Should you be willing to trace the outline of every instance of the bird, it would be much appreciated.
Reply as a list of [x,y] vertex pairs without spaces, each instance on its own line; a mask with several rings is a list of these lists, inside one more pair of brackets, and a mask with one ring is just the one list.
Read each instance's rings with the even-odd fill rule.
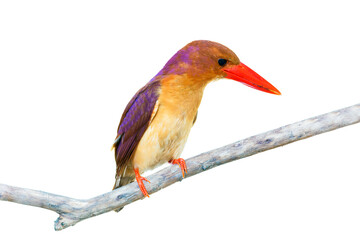
[[197,40],[191,42],[178,51],[152,79],[136,93],[127,105],[123,113],[117,130],[117,134],[112,147],[115,151],[116,171],[114,189],[128,184],[136,180],[143,195],[149,197],[143,181],[150,182],[141,174],[167,162],[179,165],[183,179],[187,172],[186,161],[180,157],[183,150],[191,129],[196,121],[199,107],[205,87],[212,81],[224,78],[234,80],[253,88],[270,94],[281,95],[280,91],[254,71],[239,60],[236,54],[226,46],[216,42],[205,40]]

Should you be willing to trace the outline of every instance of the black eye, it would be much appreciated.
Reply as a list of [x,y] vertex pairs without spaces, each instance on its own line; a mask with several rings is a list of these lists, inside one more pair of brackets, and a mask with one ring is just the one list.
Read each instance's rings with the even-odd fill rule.
[[227,60],[225,59],[220,59],[219,58],[218,63],[220,66],[224,66],[227,62]]

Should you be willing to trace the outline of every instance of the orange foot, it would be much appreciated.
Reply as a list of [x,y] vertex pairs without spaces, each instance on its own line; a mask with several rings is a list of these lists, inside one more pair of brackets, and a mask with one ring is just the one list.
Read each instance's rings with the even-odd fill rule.
[[141,191],[144,195],[144,196],[149,197],[149,195],[144,185],[143,181],[148,181],[146,182],[150,183],[150,181],[140,175],[139,170],[138,168],[134,168],[136,179],[137,182]]
[[185,177],[185,173],[187,173],[187,168],[185,160],[182,158],[177,158],[179,159],[170,160],[169,163],[176,164],[178,164],[180,167],[182,172],[183,178]]

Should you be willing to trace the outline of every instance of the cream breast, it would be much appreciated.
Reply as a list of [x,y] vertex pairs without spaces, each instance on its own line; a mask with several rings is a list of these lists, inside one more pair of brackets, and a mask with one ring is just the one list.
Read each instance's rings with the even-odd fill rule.
[[162,87],[158,101],[154,109],[152,121],[145,132],[136,149],[133,158],[133,163],[135,168],[139,168],[140,172],[146,171],[166,162],[180,157],[188,137],[199,107],[203,93],[203,88],[192,91],[192,89],[185,89],[178,84],[174,84],[170,81],[162,84]]

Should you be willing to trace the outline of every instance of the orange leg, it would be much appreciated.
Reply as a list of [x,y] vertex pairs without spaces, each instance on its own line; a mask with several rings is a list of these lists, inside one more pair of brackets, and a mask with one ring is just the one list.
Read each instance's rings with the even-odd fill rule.
[[144,185],[143,181],[148,181],[146,182],[150,183],[150,181],[140,175],[139,170],[138,168],[134,168],[136,179],[137,182],[141,191],[144,195],[144,196],[149,197],[149,195]]
[[183,178],[185,177],[185,173],[187,173],[187,168],[185,160],[182,158],[177,158],[179,159],[174,159],[169,161],[169,163],[176,164],[178,164],[180,167],[182,172]]

